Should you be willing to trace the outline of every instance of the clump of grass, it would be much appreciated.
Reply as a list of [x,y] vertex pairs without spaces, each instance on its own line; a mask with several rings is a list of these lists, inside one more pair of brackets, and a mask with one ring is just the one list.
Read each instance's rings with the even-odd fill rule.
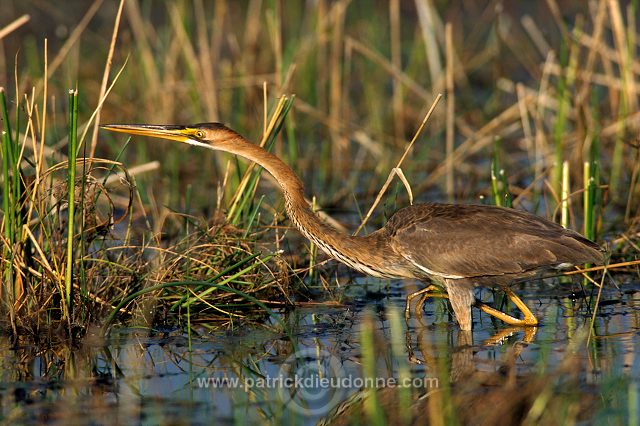
[[[74,89],[69,95],[68,160],[48,165],[42,139],[37,142],[37,136],[44,138],[44,129],[38,127],[31,115],[25,121],[25,131],[12,136],[3,90],[2,112],[4,119],[4,134],[2,146],[4,188],[2,225],[5,237],[2,241],[3,293],[2,313],[8,313],[9,323],[15,338],[24,335],[38,336],[40,332],[65,335],[73,337],[91,323],[102,317],[112,308],[108,301],[126,286],[126,281],[116,284],[115,277],[124,278],[122,271],[130,271],[135,278],[134,263],[140,264],[140,254],[127,265],[123,256],[115,251],[110,252],[114,245],[109,234],[113,226],[125,218],[126,214],[116,218],[116,205],[112,199],[118,192],[106,189],[106,180],[113,171],[119,171],[129,196],[123,207],[126,212],[132,203],[131,178],[118,162],[95,159],[75,160],[79,149],[77,134],[77,93]],[[118,271],[116,276],[109,276],[110,271]],[[15,119],[16,128],[22,120]],[[27,105],[34,100],[27,99]]]
[[[44,128],[39,128],[31,115],[26,118],[24,133],[12,134],[5,94],[2,89],[2,113],[4,125],[2,144],[3,173],[2,258],[2,309],[15,338],[50,336],[74,339],[83,335],[90,324],[111,325],[116,318],[144,318],[148,324],[160,321],[176,324],[186,310],[189,320],[228,321],[250,315],[252,311],[271,312],[265,303],[288,301],[287,270],[273,271],[273,250],[262,256],[255,243],[256,235],[260,234],[258,215],[260,201],[255,202],[254,197],[259,178],[259,170],[249,169],[236,190],[232,209],[228,219],[211,225],[186,218],[185,237],[170,243],[164,248],[152,237],[148,220],[134,209],[134,200],[140,200],[133,175],[117,161],[86,157],[83,142],[87,124],[82,138],[78,138],[78,91],[69,91],[67,149],[67,159],[60,151],[50,154],[63,160],[50,165],[44,155]],[[282,98],[263,140],[272,146],[293,100]],[[244,228],[233,227],[233,222],[244,224]]]
[[102,324],[105,328],[111,326],[115,319],[140,318],[140,314],[144,313],[144,325],[163,323],[169,325],[180,323],[183,317],[190,324],[198,323],[208,327],[219,327],[259,315],[272,313],[268,306],[282,306],[288,299],[290,292],[288,284],[289,270],[274,270],[272,260],[277,253],[261,254],[247,237],[242,235],[243,231],[228,225],[218,224],[211,227],[195,227],[184,240],[169,248],[147,248],[157,252],[151,264],[157,267],[147,268],[142,278],[144,286],[134,289],[114,300],[114,308]]

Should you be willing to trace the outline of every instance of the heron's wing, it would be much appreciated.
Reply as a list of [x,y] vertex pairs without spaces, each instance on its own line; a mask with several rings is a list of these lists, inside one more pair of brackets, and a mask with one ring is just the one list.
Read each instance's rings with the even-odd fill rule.
[[601,261],[602,256],[597,245],[575,233],[534,215],[514,210],[485,206],[463,205],[427,204],[414,206],[401,210],[392,217],[387,225],[391,244],[394,250],[427,273],[453,278],[493,275],[515,274],[566,263],[573,264]]

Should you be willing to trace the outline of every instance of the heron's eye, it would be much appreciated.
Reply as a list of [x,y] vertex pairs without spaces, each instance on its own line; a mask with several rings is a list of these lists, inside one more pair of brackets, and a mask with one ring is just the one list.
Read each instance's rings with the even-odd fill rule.
[[195,132],[195,136],[200,139],[204,138],[205,136],[205,132],[201,130],[198,130]]

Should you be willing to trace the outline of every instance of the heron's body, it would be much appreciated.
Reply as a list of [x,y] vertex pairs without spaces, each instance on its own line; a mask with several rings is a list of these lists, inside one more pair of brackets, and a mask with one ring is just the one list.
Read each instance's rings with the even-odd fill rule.
[[[586,263],[602,263],[603,257],[598,246],[578,234],[537,216],[516,210],[490,206],[446,204],[419,204],[404,208],[395,213],[382,229],[362,237],[345,235],[324,222],[313,212],[305,199],[302,182],[286,164],[272,154],[251,143],[232,130],[218,123],[205,123],[190,126],[122,125],[106,125],[106,129],[128,133],[165,138],[239,155],[259,164],[274,176],[281,186],[288,216],[299,230],[331,256],[359,271],[377,277],[407,279],[432,280],[446,290],[458,322],[463,330],[471,330],[471,306],[475,304],[484,311],[512,324],[535,325],[537,321],[527,308],[508,288],[513,281],[533,276],[542,270]],[[473,295],[473,286],[498,286],[503,288],[525,315],[525,320],[518,320],[476,301]],[[422,305],[433,286],[409,296],[407,303],[407,313],[411,297],[424,294],[418,305]]]

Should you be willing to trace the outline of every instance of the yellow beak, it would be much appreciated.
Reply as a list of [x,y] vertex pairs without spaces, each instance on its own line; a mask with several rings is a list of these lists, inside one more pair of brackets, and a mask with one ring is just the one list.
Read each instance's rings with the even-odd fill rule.
[[181,142],[186,142],[191,136],[191,132],[194,130],[182,125],[161,125],[139,124],[108,124],[100,126],[102,129],[135,135],[139,135],[173,140]]

